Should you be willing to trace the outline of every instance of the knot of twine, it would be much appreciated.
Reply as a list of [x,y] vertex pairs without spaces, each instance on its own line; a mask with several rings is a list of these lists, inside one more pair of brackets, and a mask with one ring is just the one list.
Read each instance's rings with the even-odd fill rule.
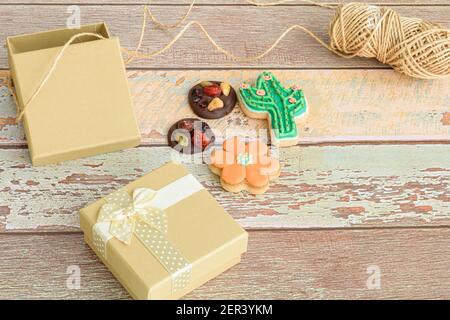
[[450,30],[433,23],[416,18],[402,17],[392,9],[359,3],[350,3],[338,6],[330,25],[330,48],[333,52],[344,54],[348,59],[356,56],[368,58],[374,58],[383,63],[388,64],[398,71],[408,76],[425,79],[433,79],[442,78],[450,74]]

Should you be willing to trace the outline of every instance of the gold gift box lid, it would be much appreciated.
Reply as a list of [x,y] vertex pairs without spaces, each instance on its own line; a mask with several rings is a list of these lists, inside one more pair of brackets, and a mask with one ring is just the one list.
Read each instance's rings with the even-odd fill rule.
[[38,87],[48,73],[60,50],[71,37],[79,33],[93,33],[101,35],[104,39],[95,39],[91,36],[84,36],[72,43],[62,55],[48,81],[25,111],[23,121],[31,158],[34,165],[40,165],[93,155],[135,146],[140,143],[140,135],[133,108],[120,46],[118,38],[110,37],[107,27],[104,22],[80,27],[80,29],[63,29],[11,37],[7,38],[7,44],[12,77],[20,110],[36,91]]
[[[209,280],[213,278],[240,261],[240,257],[247,249],[248,235],[220,205],[205,188],[182,200],[166,209],[168,224],[168,231],[167,238],[184,256],[192,265],[192,283],[181,291],[173,293],[171,289],[171,276],[152,253],[133,235],[132,242],[128,245],[114,238],[107,242],[107,259],[102,259],[102,255],[96,252],[114,275],[128,291],[133,298],[140,299],[174,299],[179,298]],[[184,166],[172,163],[168,163],[124,187],[130,195],[136,188],[149,188],[158,190],[189,174]],[[104,198],[87,206],[80,211],[80,220],[81,228],[85,234],[85,239],[91,248],[96,251],[93,241],[93,227],[96,223],[100,208],[107,202]]]

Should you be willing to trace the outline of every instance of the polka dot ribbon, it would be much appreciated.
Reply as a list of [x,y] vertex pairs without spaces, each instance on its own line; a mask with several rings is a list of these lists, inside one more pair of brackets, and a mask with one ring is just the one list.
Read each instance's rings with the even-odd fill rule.
[[172,291],[184,289],[191,281],[192,265],[167,238],[168,228],[167,217],[164,209],[204,188],[192,175],[188,175],[157,191],[146,188],[134,189],[132,198],[125,190],[121,189],[109,195],[104,199],[108,202],[101,207],[96,223],[93,228],[93,241],[96,251],[107,261],[107,255],[106,244],[110,239],[115,238],[128,245],[131,243],[133,235],[142,242],[147,249],[153,254],[170,274],[172,279]]

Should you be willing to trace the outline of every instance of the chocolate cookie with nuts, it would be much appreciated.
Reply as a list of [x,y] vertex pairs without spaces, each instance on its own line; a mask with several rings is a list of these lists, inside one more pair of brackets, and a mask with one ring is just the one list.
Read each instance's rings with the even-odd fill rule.
[[237,96],[235,91],[229,83],[216,81],[202,81],[190,89],[188,97],[189,103],[194,113],[201,118],[212,119],[216,119],[221,118],[230,113],[234,108],[237,102]]
[[207,123],[195,118],[186,118],[178,121],[170,127],[167,137],[169,146],[183,154],[192,154],[202,152],[204,151],[214,143],[216,137]]

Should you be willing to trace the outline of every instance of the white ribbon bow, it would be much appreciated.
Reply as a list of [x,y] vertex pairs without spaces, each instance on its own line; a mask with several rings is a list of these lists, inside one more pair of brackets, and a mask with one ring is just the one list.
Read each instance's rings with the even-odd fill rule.
[[126,244],[130,244],[133,234],[135,230],[136,222],[139,219],[145,222],[150,227],[158,231],[163,234],[167,234],[167,219],[164,210],[153,205],[152,204],[156,196],[157,192],[151,189],[144,188],[134,189],[132,198],[123,190],[119,190],[106,198],[107,203],[102,206],[97,221],[99,223],[106,222],[110,222],[109,234]]

